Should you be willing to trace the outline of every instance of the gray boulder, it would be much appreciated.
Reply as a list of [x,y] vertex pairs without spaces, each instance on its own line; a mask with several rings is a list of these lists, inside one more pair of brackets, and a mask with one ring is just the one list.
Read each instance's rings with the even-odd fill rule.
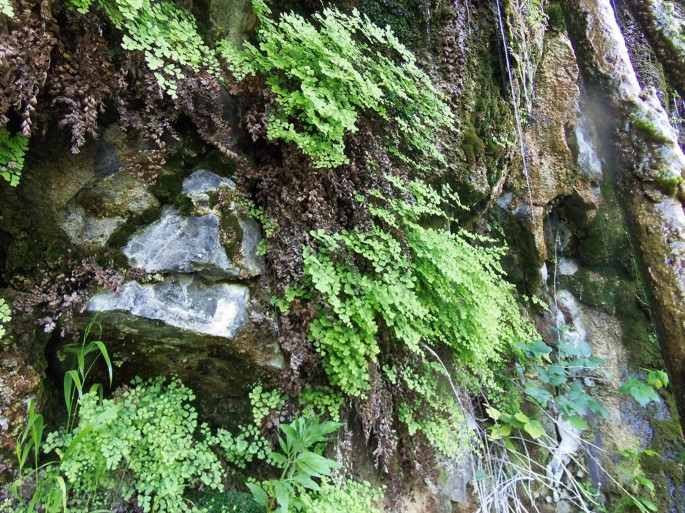
[[124,254],[128,257],[132,266],[144,268],[148,273],[188,273],[199,272],[207,277],[218,279],[237,276],[241,273],[238,268],[231,265],[220,239],[220,217],[214,213],[201,216],[182,216],[169,206],[163,209],[161,219],[133,238],[123,249]]
[[173,207],[164,207],[160,219],[132,238],[122,250],[133,266],[143,268],[150,273],[201,273],[204,277],[216,280],[236,278],[249,278],[259,275],[263,266],[261,257],[257,256],[257,248],[261,238],[259,225],[253,220],[239,216],[232,201],[228,204],[212,204],[212,197],[217,198],[220,188],[230,192],[236,188],[232,181],[205,170],[198,170],[183,181],[182,192],[193,204],[192,215],[185,216]]
[[88,185],[83,188],[68,202],[64,209],[62,226],[72,242],[78,245],[85,243],[105,245],[113,233],[125,224],[129,217],[143,215],[147,212],[157,211],[159,207],[159,202],[147,189],[146,185],[126,171],[118,171],[102,179],[96,178]]
[[[128,282],[119,294],[111,293],[100,294],[92,298],[87,307],[89,311],[100,312],[101,316],[107,317],[107,313],[124,313],[132,315],[119,316],[119,321],[125,327],[142,335],[160,337],[168,336],[180,337],[179,331],[208,335],[233,340],[239,331],[247,322],[247,310],[250,297],[249,288],[234,284],[207,284],[191,275],[170,277],[158,283],[150,284],[140,284],[136,282]],[[161,321],[163,325],[150,329],[145,328],[146,323],[139,323],[136,318]]]

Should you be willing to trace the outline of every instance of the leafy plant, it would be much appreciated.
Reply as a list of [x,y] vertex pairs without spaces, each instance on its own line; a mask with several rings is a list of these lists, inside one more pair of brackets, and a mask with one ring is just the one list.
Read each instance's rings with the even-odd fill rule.
[[343,424],[329,421],[320,422],[316,419],[307,419],[299,417],[290,424],[279,426],[285,437],[279,436],[278,443],[282,452],[272,451],[270,458],[273,463],[281,472],[280,478],[259,482],[246,483],[256,502],[265,507],[267,512],[288,513],[292,509],[300,511],[304,504],[300,496],[304,492],[311,491],[320,492],[321,488],[314,479],[329,478],[333,470],[341,465],[321,455],[329,434],[339,429]]
[[380,510],[373,504],[382,500],[383,494],[382,489],[373,489],[368,482],[359,483],[349,480],[341,484],[324,478],[317,493],[306,493],[299,496],[302,507],[301,511],[305,513],[380,513]]
[[82,507],[108,507],[135,499],[142,511],[188,511],[192,508],[182,497],[189,486],[201,483],[210,488],[219,489],[222,471],[219,461],[206,441],[197,441],[192,437],[198,429],[209,437],[207,425],[198,426],[196,410],[189,404],[194,398],[193,393],[175,378],[168,383],[160,378],[145,382],[137,378],[131,384],[131,388],[125,387],[117,391],[112,399],[101,400],[93,390],[80,397],[78,423],[71,432],[52,433],[47,439],[46,448],[62,456],[74,439],[81,438],[71,457],[61,463],[61,470]]
[[[399,191],[408,185],[412,197],[399,200],[385,200],[380,193],[372,192],[370,197],[381,205],[368,207],[375,217],[368,230],[343,231],[332,235],[319,230],[312,233],[318,249],[304,248],[304,275],[300,288],[288,291],[286,300],[301,297],[310,300],[317,310],[317,316],[311,323],[309,336],[322,356],[323,365],[330,381],[348,395],[362,396],[369,387],[368,366],[377,360],[380,353],[379,339],[382,327],[387,329],[395,346],[422,355],[420,341],[430,346],[447,348],[464,369],[470,369],[472,383],[485,386],[494,384],[494,367],[503,360],[503,355],[516,350],[515,342],[535,337],[535,329],[520,317],[512,286],[505,281],[499,262],[501,248],[476,245],[493,241],[462,230],[454,234],[447,229],[427,228],[419,223],[427,217],[449,221],[441,207],[446,200],[430,187],[417,181],[406,184],[398,179],[390,181]],[[444,197],[455,199],[447,190]]]
[[278,223],[276,219],[268,216],[263,208],[258,206],[251,200],[245,197],[240,196],[236,198],[236,202],[244,208],[247,216],[260,223],[264,232],[265,238],[260,240],[256,251],[258,255],[265,255],[267,251],[268,239],[272,237],[278,227]]
[[650,479],[645,476],[640,464],[640,459],[642,455],[649,456],[660,456],[655,451],[644,449],[625,449],[617,451],[617,454],[623,458],[624,462],[619,467],[620,472],[623,474],[623,478],[630,492],[623,495],[620,502],[617,506],[619,511],[627,510],[632,507],[636,508],[640,513],[658,512],[659,510],[656,504],[647,497],[653,497],[655,489],[654,483]]
[[24,157],[28,147],[28,138],[20,133],[12,135],[6,127],[0,125],[0,176],[8,182],[12,187],[16,187],[19,183],[24,163]]
[[8,0],[0,0],[0,14],[2,14],[10,18],[14,17],[14,11],[11,5]]
[[5,325],[11,321],[11,312],[9,306],[4,299],[0,298],[0,342],[6,334],[6,330]]
[[205,490],[197,491],[192,493],[188,498],[195,504],[196,510],[200,513],[264,513],[264,508],[256,503],[253,499],[251,493],[239,492],[232,490],[225,491]]
[[[59,473],[59,466],[53,462],[40,464],[40,460],[45,425],[43,415],[35,412],[35,400],[30,399],[28,403],[26,427],[17,440],[16,451],[18,466],[18,479],[10,484],[10,491],[18,504],[16,510],[22,513],[32,513],[40,511],[47,513],[54,513],[67,510],[67,488],[64,479]],[[31,454],[31,470],[26,469]]]
[[619,392],[630,394],[644,409],[651,402],[660,403],[660,398],[658,392],[661,388],[667,387],[669,382],[668,375],[663,371],[653,370],[648,372],[646,381],[633,377],[630,378],[629,382],[619,388]]
[[320,416],[324,416],[336,422],[340,422],[340,412],[345,399],[344,395],[338,390],[331,387],[314,387],[302,390],[298,399],[299,403],[302,408],[302,415],[306,417]]
[[[69,487],[62,473],[63,467],[69,464],[71,458],[85,434],[89,433],[93,428],[111,414],[112,410],[105,410],[91,422],[83,425],[81,433],[73,437],[62,447],[58,461],[50,461],[40,464],[41,453],[49,450],[47,441],[42,441],[45,426],[42,414],[36,413],[34,400],[30,398],[27,410],[27,425],[17,441],[16,454],[18,465],[18,478],[10,487],[13,495],[18,503],[18,510],[22,512],[44,511],[49,512],[66,511]],[[77,389],[81,399],[89,373],[101,355],[106,362],[111,380],[112,368],[107,349],[101,341],[89,341],[89,335],[96,322],[92,321],[87,328],[81,345],[73,344],[67,345],[67,350],[75,354],[78,364],[76,370],[68,371],[64,378],[65,401],[69,414],[66,431],[71,434],[76,413],[74,406],[76,397],[72,392]],[[31,471],[25,470],[30,453],[33,455],[33,467]],[[102,398],[102,385],[92,385],[91,393],[99,392]],[[3,311],[4,301],[0,305],[0,316],[4,315]],[[95,358],[86,358],[96,352]]]
[[605,361],[592,355],[592,350],[587,341],[572,339],[568,325],[556,330],[560,338],[555,349],[539,340],[529,344],[517,343],[532,364],[530,368],[520,369],[526,377],[523,386],[526,395],[538,403],[541,407],[560,412],[563,419],[571,423],[574,428],[582,431],[588,427],[583,418],[589,411],[601,417],[606,417],[607,411],[597,400],[586,392],[582,380],[593,373],[608,374],[603,368]]
[[225,40],[220,47],[221,53],[239,79],[247,75],[261,73],[275,96],[275,104],[270,113],[267,134],[269,139],[279,139],[296,144],[303,152],[311,157],[316,167],[334,167],[349,161],[345,153],[345,135],[356,131],[358,118],[364,112],[372,112],[397,128],[397,139],[387,138],[392,152],[405,159],[413,152],[440,161],[442,157],[435,144],[435,133],[452,125],[454,119],[447,105],[426,74],[417,67],[414,55],[402,45],[389,28],[379,28],[355,10],[350,16],[330,7],[312,16],[312,22],[294,13],[283,14],[276,22],[270,18],[271,11],[264,0],[253,0],[253,6],[260,23],[257,47],[247,42],[242,50]]
[[432,446],[448,457],[458,459],[462,457],[464,449],[470,446],[471,434],[463,428],[466,424],[465,415],[456,398],[445,382],[449,378],[441,362],[425,362],[414,368],[405,364],[402,368],[384,367],[385,374],[393,384],[401,384],[403,389],[412,396],[411,400],[400,401],[397,407],[397,417],[400,422],[404,423],[410,436],[414,437],[418,431],[423,434]]
[[[64,397],[67,408],[68,416],[66,430],[71,431],[77,418],[78,400],[83,398],[88,378],[93,368],[101,357],[106,364],[111,388],[113,373],[112,363],[105,345],[101,339],[102,329],[100,324],[94,321],[86,327],[81,344],[70,343],[65,346],[64,351],[75,356],[77,364],[75,369],[67,371],[64,377]],[[104,389],[101,383],[95,383],[90,388],[89,392],[99,395],[102,401]],[[90,335],[95,327],[99,332],[97,340],[90,340]],[[94,358],[86,358],[94,353]]]
[[285,400],[282,394],[279,390],[264,391],[263,387],[257,384],[250,393],[253,422],[245,425],[240,425],[237,429],[238,433],[234,434],[224,429],[218,429],[212,440],[212,445],[218,446],[222,451],[223,455],[226,460],[239,468],[243,468],[256,459],[266,462],[270,456],[271,452],[268,440],[262,435],[260,428],[265,418],[271,413],[282,408]]
[[219,64],[214,54],[204,42],[197,29],[194,18],[189,13],[169,2],[153,2],[149,0],[69,0],[70,4],[81,13],[88,13],[94,4],[98,5],[115,27],[123,32],[122,46],[125,50],[142,53],[148,68],[153,72],[159,86],[173,98],[176,98],[177,81],[185,76],[186,69],[196,73],[202,72],[219,73]]

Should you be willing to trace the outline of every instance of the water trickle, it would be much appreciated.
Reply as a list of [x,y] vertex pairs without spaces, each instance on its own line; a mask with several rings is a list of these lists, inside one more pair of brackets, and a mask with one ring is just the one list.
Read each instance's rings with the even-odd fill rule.
[[431,17],[430,0],[424,0],[423,5],[424,3],[424,17],[426,26],[426,30],[427,46],[430,50],[432,36],[431,31]]
[[521,75],[521,82],[523,90],[523,97],[526,101],[522,102],[530,114],[533,102],[533,95],[532,82],[530,85],[530,91],[528,87],[528,79],[532,76],[531,63],[529,52],[529,46],[524,23],[521,19],[521,14],[523,10],[520,0],[516,0],[516,6],[515,11],[517,19],[516,25],[518,29],[519,33],[521,48],[523,55],[523,59]]
[[498,23],[504,48],[504,54],[506,65],[508,80],[510,87],[512,98],[513,108],[521,154],[523,171],[526,181],[529,199],[530,214],[533,220],[535,219],[535,213],[533,207],[532,189],[527,162],[520,111],[520,100],[514,83],[512,69],[509,56],[509,51],[500,2],[500,0],[496,0],[497,15]]
[[589,174],[597,180],[601,180],[602,176],[602,165],[596,152],[594,142],[591,137],[588,128],[589,122],[588,118],[581,113],[579,122],[575,132],[576,140],[578,148],[578,165],[584,172]]

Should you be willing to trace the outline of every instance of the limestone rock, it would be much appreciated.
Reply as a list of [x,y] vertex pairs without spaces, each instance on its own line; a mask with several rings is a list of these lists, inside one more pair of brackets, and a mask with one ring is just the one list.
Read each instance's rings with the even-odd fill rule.
[[[106,317],[107,312],[122,312],[129,315],[119,319],[123,326],[144,336],[178,336],[178,330],[203,335],[208,335],[233,340],[239,331],[247,323],[247,307],[250,295],[249,290],[244,286],[232,284],[206,284],[192,276],[182,276],[167,279],[159,283],[151,284],[127,283],[120,294],[109,293],[98,295],[92,298],[87,307],[88,311],[96,311]],[[161,321],[163,325],[156,325],[150,333],[138,322],[137,318],[149,319]]]
[[126,223],[127,219],[134,215],[138,216],[146,212],[155,211],[159,208],[159,202],[153,195],[148,192],[145,184],[125,171],[118,171],[101,180],[96,178],[88,185],[82,189],[70,200],[65,209],[62,226],[69,237],[74,244],[92,243],[104,246],[113,233]]
[[261,274],[262,260],[257,254],[257,248],[261,238],[259,226],[255,221],[238,215],[233,204],[221,206],[212,205],[211,196],[218,193],[220,188],[234,189],[236,185],[232,181],[205,170],[198,170],[183,181],[182,192],[192,203],[194,215],[184,216],[172,207],[165,207],[159,220],[131,239],[123,249],[124,254],[130,259],[132,266],[144,268],[148,273],[189,273],[198,272],[210,279],[250,278]]
[[260,294],[259,289],[237,284],[208,282],[193,274],[168,276],[156,283],[127,282],[120,294],[106,293],[93,297],[87,306],[87,320],[97,311],[97,320],[102,325],[110,354],[121,355],[126,363],[116,371],[116,379],[125,384],[137,375],[143,377],[176,375],[197,393],[196,404],[204,419],[219,425],[231,425],[246,421],[240,415],[249,411],[248,393],[255,382],[274,383],[284,364],[283,356],[269,326],[253,321],[251,314],[256,307],[251,300]]
[[183,181],[182,189],[182,193],[189,197],[193,203],[195,207],[204,208],[210,208],[210,194],[214,193],[222,187],[234,190],[236,186],[234,182],[230,179],[221,177],[209,171],[200,169],[196,171]]
[[172,208],[168,207],[163,210],[162,218],[130,241],[123,249],[124,254],[128,257],[132,266],[144,268],[148,273],[160,273],[179,272],[184,273],[201,272],[206,276],[214,278],[225,278],[239,275],[239,269],[231,266],[225,250],[220,241],[219,227],[220,223],[219,217],[213,213],[203,216],[181,216]]

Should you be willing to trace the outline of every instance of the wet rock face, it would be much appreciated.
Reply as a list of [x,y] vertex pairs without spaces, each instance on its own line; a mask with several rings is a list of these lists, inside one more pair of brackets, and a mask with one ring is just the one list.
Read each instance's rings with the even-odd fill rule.
[[583,130],[583,120],[579,112],[580,90],[578,85],[579,73],[572,47],[566,34],[550,30],[545,36],[542,57],[535,78],[536,99],[530,118],[530,123],[524,133],[528,178],[522,172],[510,174],[508,186],[512,192],[501,196],[495,205],[495,214],[507,225],[511,244],[519,249],[520,268],[525,270],[524,281],[533,289],[540,284],[539,270],[543,265],[550,250],[546,234],[546,219],[553,210],[570,220],[574,231],[581,232],[591,223],[597,213],[598,199],[595,182],[599,173],[597,158],[588,147],[587,134]]
[[151,273],[168,273],[175,272],[186,273],[201,272],[204,276],[219,279],[238,275],[239,270],[231,267],[225,250],[219,241],[219,217],[213,213],[203,216],[181,216],[173,208],[167,208],[159,221],[131,240],[123,249],[124,254],[128,257],[133,267],[140,267]]
[[664,71],[681,94],[685,94],[685,42],[682,38],[682,34],[685,27],[685,19],[682,8],[674,2],[661,0],[628,0],[627,3],[639,22],[645,34],[649,39],[654,51],[659,55],[659,59],[664,65]]
[[[682,178],[685,173],[685,157],[678,143],[677,133],[670,124],[668,117],[653,88],[640,89],[639,81],[629,57],[624,38],[617,23],[610,0],[563,0],[563,5],[586,85],[609,107],[605,130],[613,135],[618,168],[614,181],[641,261],[664,354],[676,397],[685,397],[685,294],[685,217],[682,206]],[[685,403],[680,399],[681,422],[685,425]],[[680,201],[670,196],[677,192],[681,195]]]

